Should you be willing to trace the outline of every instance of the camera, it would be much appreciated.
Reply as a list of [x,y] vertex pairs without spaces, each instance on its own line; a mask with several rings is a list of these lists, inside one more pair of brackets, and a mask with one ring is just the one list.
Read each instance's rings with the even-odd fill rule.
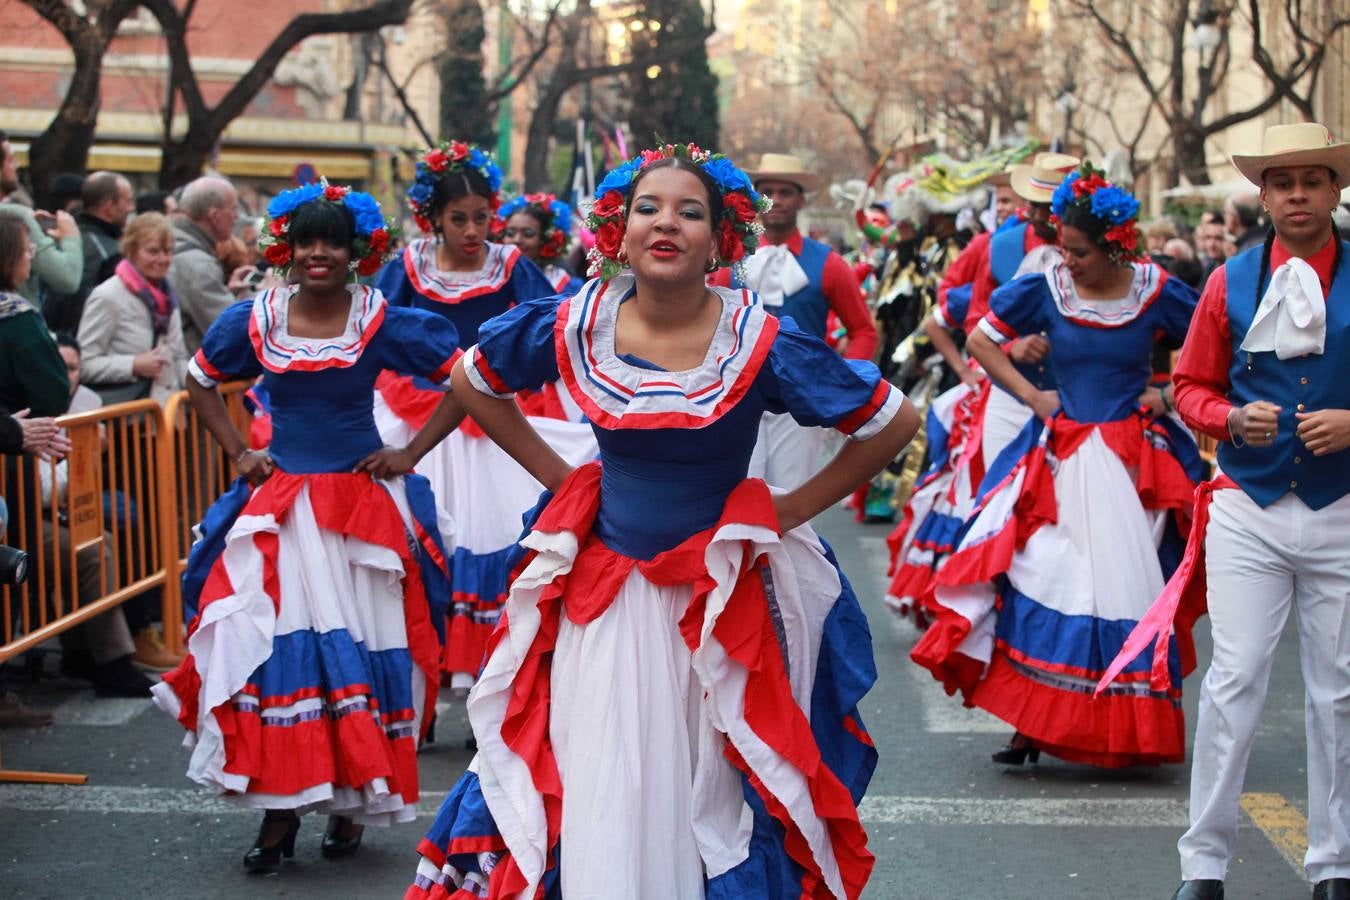
[[29,572],[29,554],[19,549],[10,546],[0,545],[0,586],[16,586],[22,583],[27,579]]

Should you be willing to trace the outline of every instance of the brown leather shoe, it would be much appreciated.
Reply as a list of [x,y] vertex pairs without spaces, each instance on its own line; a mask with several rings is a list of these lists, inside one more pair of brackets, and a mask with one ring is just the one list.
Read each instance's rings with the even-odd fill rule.
[[54,717],[51,713],[36,710],[23,703],[18,696],[12,693],[0,694],[0,728],[11,727],[37,727],[51,725]]
[[164,645],[158,631],[152,627],[147,627],[134,636],[135,651],[133,657],[133,662],[143,668],[158,671],[165,671],[175,668],[183,662],[185,655],[171,653]]

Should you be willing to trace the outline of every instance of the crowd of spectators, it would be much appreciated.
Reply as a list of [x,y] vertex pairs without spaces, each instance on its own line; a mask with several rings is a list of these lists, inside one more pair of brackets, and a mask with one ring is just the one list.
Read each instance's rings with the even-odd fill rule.
[[[148,396],[161,402],[182,386],[188,361],[217,315],[257,286],[257,255],[244,238],[257,222],[242,213],[237,191],[226,178],[202,177],[174,193],[154,191],[136,196],[130,179],[116,172],[63,173],[46,186],[46,209],[38,209],[19,180],[17,161],[7,136],[0,131],[0,447],[9,483],[41,473],[42,496],[26,496],[24,516],[0,514],[0,542],[34,553],[41,544],[47,565],[68,565],[70,534],[41,510],[46,504],[63,502],[66,472],[42,461],[65,454],[71,445],[54,421],[57,416]],[[166,649],[145,605],[130,601],[62,635],[62,673],[90,681],[99,696],[148,696],[150,682],[140,670],[165,670],[182,659]],[[77,551],[74,572],[60,572],[60,581],[73,587],[82,604],[106,594],[119,574],[109,556],[110,535],[102,542]],[[0,726],[44,724],[51,717],[30,709],[4,690],[0,671]]]

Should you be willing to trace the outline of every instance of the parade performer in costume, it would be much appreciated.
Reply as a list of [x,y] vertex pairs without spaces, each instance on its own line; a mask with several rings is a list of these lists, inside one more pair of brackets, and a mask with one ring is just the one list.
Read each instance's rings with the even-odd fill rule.
[[[1022,274],[1042,272],[1059,259],[1050,206],[1054,191],[1079,160],[1057,154],[1039,154],[1030,166],[1015,166],[1004,176],[994,176],[995,182],[1007,177],[1009,190],[1029,202],[1028,218],[1010,217],[998,233],[976,236],[948,270],[938,288],[938,302],[924,322],[924,332],[962,383],[936,398],[928,410],[927,426],[931,449],[929,468],[908,500],[898,526],[887,539],[891,551],[890,584],[884,601],[902,615],[912,614],[921,627],[929,620],[924,608],[931,598],[935,574],[952,552],[959,532],[974,508],[975,492],[989,469],[1032,416],[1032,410],[999,385],[987,382],[981,367],[963,357],[949,332],[960,330],[971,336],[988,311],[990,294],[1001,283]],[[1038,333],[1012,340],[1006,351],[1021,373],[1041,391],[1055,388],[1047,338]]]
[[496,232],[502,244],[517,246],[533,262],[538,266],[558,294],[574,295],[584,282],[567,271],[560,263],[567,257],[573,214],[571,207],[550,193],[536,193],[517,197],[502,205],[498,212]]
[[[478,422],[556,493],[522,544],[528,549],[468,708],[480,751],[419,848],[424,857],[407,897],[692,898],[857,898],[873,862],[856,810],[877,757],[855,708],[875,677],[865,618],[827,548],[804,523],[888,462],[917,428],[914,410],[869,364],[846,360],[790,323],[769,315],[751,291],[705,287],[704,272],[739,260],[754,248],[758,194],[728,159],[687,145],[667,145],[622,164],[602,181],[589,223],[598,238],[593,262],[601,274],[570,300],[526,303],[486,327],[453,376]],[[851,438],[835,459],[794,492],[771,494],[761,480],[745,478],[762,412],[788,411],[806,425],[837,427]],[[601,461],[571,471],[523,422],[509,394],[560,375],[590,418],[602,446]]]
[[[378,373],[387,369],[443,382],[458,355],[453,328],[425,312],[390,307],[379,292],[351,280],[378,268],[391,238],[376,201],[366,194],[318,183],[283,193],[269,204],[263,251],[273,266],[294,272],[295,283],[234,304],[211,327],[189,368],[192,404],[244,479],[209,511],[185,577],[185,599],[198,610],[188,630],[189,657],[154,688],[156,703],[182,722],[193,750],[187,775],[238,805],[267,811],[256,843],[243,860],[248,871],[269,870],[293,853],[300,815],[313,809],[330,815],[323,856],[347,856],[358,848],[362,825],[410,821],[419,792],[415,745],[434,707],[438,679],[438,623],[449,600],[433,502],[424,480],[406,473],[464,416],[452,394],[444,394],[423,430],[403,449],[383,448],[368,402]],[[273,432],[267,451],[251,451],[230,420],[216,387],[222,380],[260,376],[270,399]]]
[[[1341,239],[1331,220],[1343,185],[1350,184],[1350,143],[1333,144],[1325,126],[1309,123],[1267,128],[1260,156],[1233,156],[1233,164],[1259,188],[1274,229],[1262,244],[1232,258],[1210,275],[1174,374],[1177,408],[1191,426],[1219,440],[1220,476],[1197,491],[1196,527],[1175,577],[1102,681],[1105,688],[1119,671],[1148,673],[1152,658],[1179,644],[1188,669],[1196,664],[1188,630],[1207,603],[1213,643],[1212,663],[1203,680],[1191,772],[1190,827],[1179,842],[1183,883],[1174,896],[1180,900],[1220,900],[1238,839],[1239,799],[1278,641],[1292,606],[1296,610],[1306,706],[1309,845],[1303,864],[1318,900],[1350,899],[1350,614],[1350,377],[1350,244]],[[1143,652],[1143,670],[1130,663]]]
[[[417,176],[408,193],[418,225],[428,236],[413,241],[381,271],[376,284],[393,305],[427,309],[455,325],[462,349],[476,342],[480,324],[517,304],[558,292],[519,247],[486,240],[498,206],[501,172],[491,157],[476,147],[455,140],[428,150],[417,164]],[[454,597],[442,664],[454,689],[468,689],[481,665],[484,649],[505,597],[511,558],[521,531],[522,515],[534,506],[543,487],[470,423],[454,432],[421,460],[416,470],[430,480],[443,516],[454,523],[453,575]],[[375,399],[375,420],[387,444],[406,444],[440,400],[436,386],[388,372],[379,379]],[[524,402],[536,424],[555,449],[575,464],[595,457],[594,437],[568,396],[550,384]]]
[[[762,156],[760,168],[748,173],[756,189],[772,201],[773,206],[760,217],[764,228],[762,247],[746,262],[743,280],[728,269],[716,271],[710,282],[729,287],[745,286],[758,293],[767,311],[776,316],[789,317],[804,332],[825,339],[829,313],[833,311],[848,333],[842,353],[850,359],[871,360],[876,350],[877,334],[873,321],[847,263],[825,244],[803,236],[798,229],[798,215],[805,205],[806,194],[820,187],[820,177],[806,171],[799,158],[771,153]],[[768,413],[763,422],[750,472],[778,488],[793,489],[804,483],[823,464],[824,436],[822,429],[801,427],[788,414]]]
[[[1111,767],[1181,761],[1185,757],[1178,663],[1174,660],[1167,685],[1151,689],[1146,672],[1095,703],[1089,690],[1163,585],[1189,529],[1193,490],[1202,462],[1188,431],[1166,412],[1163,395],[1149,387],[1151,351],[1157,334],[1184,336],[1197,299],[1194,291],[1153,264],[1136,260],[1138,202],[1087,164],[1057,187],[1052,203],[1065,260],[1042,275],[1024,275],[994,292],[989,311],[968,346],[987,373],[1035,410],[1035,417],[985,476],[974,517],[965,525],[956,551],[937,573],[932,624],[911,655],[969,704],[988,710],[1018,729],[1012,743],[994,756],[996,762],[1019,764],[1043,751],[1072,761]],[[1061,370],[1074,373],[1056,392],[1039,390],[1007,357],[1001,347],[1022,333],[1046,333]]]

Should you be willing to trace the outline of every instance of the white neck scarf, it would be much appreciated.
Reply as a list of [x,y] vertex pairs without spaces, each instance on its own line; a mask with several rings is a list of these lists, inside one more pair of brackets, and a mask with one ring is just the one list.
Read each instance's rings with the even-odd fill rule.
[[766,307],[781,307],[785,297],[805,288],[810,281],[787,244],[760,246],[747,260],[745,266],[746,271],[745,280],[746,286],[757,293]]
[[1304,260],[1294,257],[1276,269],[1241,346],[1242,350],[1248,352],[1274,351],[1277,357],[1282,360],[1306,355],[1323,353],[1326,333],[1326,305],[1317,272]]

